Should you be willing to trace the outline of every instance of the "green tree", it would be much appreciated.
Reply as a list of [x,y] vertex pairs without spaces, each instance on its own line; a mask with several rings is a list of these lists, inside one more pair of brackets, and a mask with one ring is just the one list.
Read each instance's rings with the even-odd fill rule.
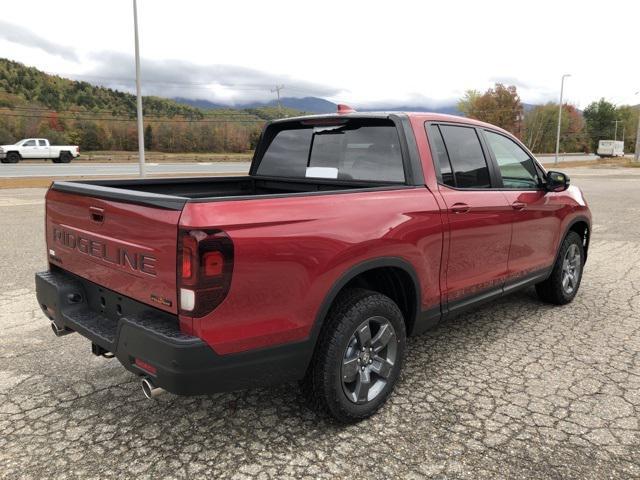
[[596,149],[600,140],[614,138],[614,123],[617,118],[616,106],[602,98],[599,101],[590,103],[583,113],[585,120],[588,134],[591,141],[591,146],[594,152]]
[[0,125],[0,144],[4,145],[7,144],[13,144],[16,140],[12,134],[9,130],[9,129],[2,125]]
[[625,148],[625,152],[633,152],[635,148],[637,130],[640,113],[640,105],[632,106],[625,105],[617,107],[616,112],[617,118],[620,122],[618,132],[618,139],[622,140],[624,137]]
[[150,149],[154,148],[154,141],[153,130],[150,124],[147,124],[144,131],[144,140],[145,148]]

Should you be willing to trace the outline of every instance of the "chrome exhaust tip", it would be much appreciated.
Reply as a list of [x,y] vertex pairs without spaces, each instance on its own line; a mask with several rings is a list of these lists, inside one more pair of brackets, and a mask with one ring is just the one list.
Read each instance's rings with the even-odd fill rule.
[[165,390],[159,387],[155,387],[150,378],[144,377],[141,382],[143,392],[146,398],[151,399],[155,398],[166,392]]
[[51,323],[51,327],[54,334],[58,337],[60,337],[73,333],[73,330],[71,330],[65,327],[60,328],[56,323],[52,321]]

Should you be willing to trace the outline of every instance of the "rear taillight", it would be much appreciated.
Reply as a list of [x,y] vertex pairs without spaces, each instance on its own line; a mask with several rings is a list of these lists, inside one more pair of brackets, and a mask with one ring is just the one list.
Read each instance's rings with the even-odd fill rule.
[[207,314],[217,307],[227,295],[230,286],[233,267],[233,244],[230,238],[222,231],[183,230],[180,232],[178,258],[178,284],[180,313],[194,317],[201,317]]

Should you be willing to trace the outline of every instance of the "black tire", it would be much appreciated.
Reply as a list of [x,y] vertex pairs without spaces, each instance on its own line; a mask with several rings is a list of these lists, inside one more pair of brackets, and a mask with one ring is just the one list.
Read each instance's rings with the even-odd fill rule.
[[[582,276],[585,261],[585,257],[583,243],[580,235],[575,232],[570,231],[566,236],[562,243],[555,263],[551,275],[543,282],[536,284],[536,290],[539,297],[546,302],[558,305],[563,305],[571,302],[575,297],[579,288]],[[575,267],[572,275],[573,279],[568,281],[564,279],[571,273],[566,271],[568,257],[573,257],[572,252],[579,254],[579,261],[575,262]]]
[[[383,405],[393,390],[403,366],[406,346],[406,329],[402,313],[396,304],[389,298],[379,293],[363,289],[349,289],[339,295],[328,313],[311,363],[302,384],[303,391],[313,409],[329,414],[340,423],[354,423],[371,416]],[[366,351],[360,349],[360,341],[367,328],[370,334],[370,348]],[[345,368],[355,368],[354,380],[348,382]],[[367,399],[356,399],[366,389]],[[393,361],[389,360],[393,353]]]
[[61,151],[59,157],[58,162],[55,163],[70,163],[72,159],[72,156],[70,152],[66,151]]
[[6,154],[6,158],[2,160],[2,163],[18,163],[21,159],[21,155],[17,152],[9,152]]

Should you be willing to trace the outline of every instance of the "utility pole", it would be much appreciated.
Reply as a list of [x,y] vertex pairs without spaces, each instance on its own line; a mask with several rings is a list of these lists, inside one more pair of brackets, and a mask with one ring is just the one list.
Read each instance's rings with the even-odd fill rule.
[[[635,163],[640,161],[640,111],[639,112],[638,121],[636,135],[636,141],[634,159]],[[635,95],[639,95],[640,91],[639,91],[635,93]],[[640,110],[640,105],[637,109]]]
[[614,141],[617,141],[617,131],[618,123],[621,122],[621,123],[623,122],[619,120],[615,120],[611,122],[614,123],[615,123],[614,136]]
[[639,118],[637,131],[636,134],[636,141],[634,159],[635,163],[640,161],[640,118]]
[[280,91],[286,87],[283,85],[276,85],[274,89],[270,89],[273,94],[275,92],[277,95],[277,101],[279,110],[279,114],[281,118],[282,116],[282,108],[280,96]]
[[571,76],[570,74],[563,74],[561,80],[561,85],[559,107],[558,119],[557,134],[556,145],[555,160],[554,164],[558,164],[559,148],[560,142],[561,124],[563,101],[563,94],[564,82],[565,78]]
[[145,177],[145,158],[144,137],[143,114],[140,75],[140,65],[139,42],[138,29],[137,6],[137,0],[133,0],[134,31],[135,41],[135,58],[136,80],[137,110],[137,123],[139,152],[139,173],[141,177]]

